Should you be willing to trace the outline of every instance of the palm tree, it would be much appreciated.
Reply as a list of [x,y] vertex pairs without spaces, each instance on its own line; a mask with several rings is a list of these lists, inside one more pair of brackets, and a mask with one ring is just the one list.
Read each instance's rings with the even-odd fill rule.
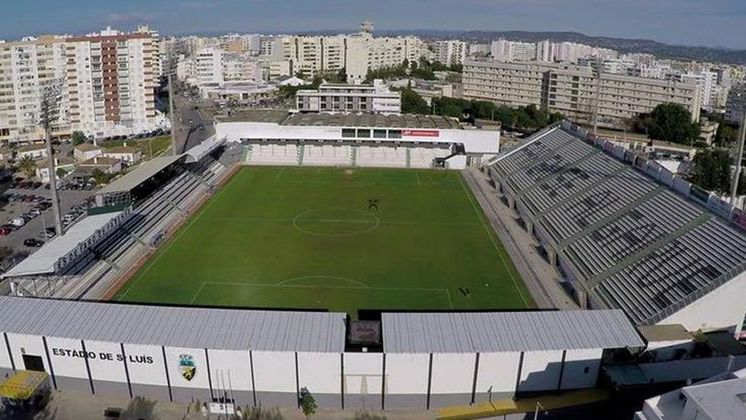
[[24,173],[28,177],[33,177],[36,172],[37,167],[35,162],[30,156],[25,156],[19,161],[18,166],[19,170]]

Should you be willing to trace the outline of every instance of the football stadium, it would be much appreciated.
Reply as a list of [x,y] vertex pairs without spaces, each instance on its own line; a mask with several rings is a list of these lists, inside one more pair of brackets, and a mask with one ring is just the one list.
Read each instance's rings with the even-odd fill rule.
[[55,389],[180,401],[210,401],[246,406],[297,406],[302,388],[311,391],[321,408],[346,409],[437,408],[595,388],[603,379],[604,366],[644,350],[648,344],[636,327],[671,323],[682,324],[687,330],[740,329],[744,314],[741,298],[746,290],[746,215],[638,153],[592,135],[568,121],[551,126],[501,151],[499,128],[434,116],[338,114],[300,114],[272,111],[239,112],[216,120],[216,135],[183,154],[155,158],[100,189],[87,216],[3,275],[6,296],[0,297],[0,374],[26,369],[48,371]]

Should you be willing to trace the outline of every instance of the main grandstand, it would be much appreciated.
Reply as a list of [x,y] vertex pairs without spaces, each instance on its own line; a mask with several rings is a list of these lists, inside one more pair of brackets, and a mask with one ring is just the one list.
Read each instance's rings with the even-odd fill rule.
[[744,317],[743,295],[746,290],[746,237],[742,231],[743,215],[738,211],[733,212],[715,196],[701,190],[634,152],[601,139],[594,139],[577,127],[566,123],[540,133],[491,162],[488,168],[489,175],[510,207],[516,210],[523,224],[537,239],[552,265],[558,266],[574,296],[583,307],[623,309],[637,324],[680,323],[692,330],[725,327],[739,327]]

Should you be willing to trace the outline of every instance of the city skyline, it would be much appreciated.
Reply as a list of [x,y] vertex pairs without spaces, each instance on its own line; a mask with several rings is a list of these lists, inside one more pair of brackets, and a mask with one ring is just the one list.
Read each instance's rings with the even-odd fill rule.
[[[632,0],[622,3],[606,0],[466,0],[459,2],[440,0],[382,0],[372,3],[355,0],[308,0],[301,2],[272,2],[264,0],[169,0],[156,3],[134,0],[115,5],[88,0],[73,0],[64,4],[47,0],[16,2],[6,5],[4,17],[0,17],[0,40],[47,33],[85,33],[108,25],[128,29],[143,24],[149,24],[164,34],[179,34],[235,31],[244,32],[288,32],[354,29],[359,20],[371,19],[379,30],[410,30],[423,29],[472,30],[574,31],[593,36],[649,39],[670,44],[746,49],[746,3],[735,0],[716,0],[704,3],[693,0],[661,0],[652,4],[644,0]],[[45,10],[44,19],[39,19],[39,9]]]

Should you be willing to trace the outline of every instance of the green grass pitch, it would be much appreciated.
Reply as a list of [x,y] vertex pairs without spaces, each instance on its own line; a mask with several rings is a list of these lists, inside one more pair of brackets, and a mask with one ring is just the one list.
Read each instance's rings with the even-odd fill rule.
[[359,309],[406,310],[432,310],[513,309],[533,307],[533,302],[520,277],[459,173],[454,171],[277,167],[248,167],[242,169],[123,287],[115,298],[120,301],[270,308],[304,309],[309,308],[347,312],[355,318]]

